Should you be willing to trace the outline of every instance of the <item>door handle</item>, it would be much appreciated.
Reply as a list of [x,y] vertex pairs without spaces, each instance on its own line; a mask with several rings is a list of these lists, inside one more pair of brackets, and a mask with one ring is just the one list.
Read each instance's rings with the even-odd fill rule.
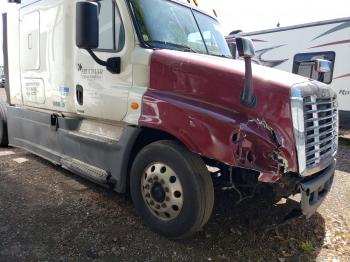
[[79,105],[83,105],[83,87],[80,85],[76,85],[76,98]]

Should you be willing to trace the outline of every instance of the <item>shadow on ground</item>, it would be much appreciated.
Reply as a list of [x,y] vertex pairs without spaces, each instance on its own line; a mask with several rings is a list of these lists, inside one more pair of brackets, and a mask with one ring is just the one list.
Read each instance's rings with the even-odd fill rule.
[[25,155],[33,161],[15,168],[14,171],[0,175],[0,260],[26,259],[33,260],[71,260],[78,261],[93,260],[116,261],[161,261],[165,260],[182,261],[311,261],[316,258],[325,236],[325,222],[317,212],[309,221],[300,218],[279,224],[287,214],[298,205],[293,200],[281,205],[274,205],[268,193],[261,194],[236,206],[237,196],[234,192],[216,192],[216,202],[212,217],[205,229],[188,239],[179,241],[170,241],[149,230],[135,213],[131,201],[126,197],[97,186],[29,154]]
[[339,144],[337,160],[337,170],[348,173],[350,173],[350,139],[348,138],[339,138]]

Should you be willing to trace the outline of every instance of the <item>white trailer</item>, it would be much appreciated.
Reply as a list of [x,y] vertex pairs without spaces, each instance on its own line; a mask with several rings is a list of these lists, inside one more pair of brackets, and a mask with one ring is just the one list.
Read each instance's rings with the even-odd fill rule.
[[295,73],[312,79],[319,80],[319,75],[316,71],[313,61],[316,59],[325,59],[333,62],[333,66],[332,71],[324,75],[323,82],[330,85],[336,92],[338,96],[340,115],[340,125],[343,127],[350,127],[350,23],[350,18],[342,18],[340,19],[330,20],[272,29],[245,33],[239,33],[233,36],[227,37],[228,42],[234,46],[235,40],[235,36],[246,36],[252,39],[256,48],[256,58],[260,64],[289,72]]

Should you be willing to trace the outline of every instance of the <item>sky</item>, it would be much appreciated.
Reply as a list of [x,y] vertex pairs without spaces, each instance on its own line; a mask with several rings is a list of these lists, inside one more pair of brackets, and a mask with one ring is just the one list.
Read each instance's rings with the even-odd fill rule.
[[[330,19],[346,17],[350,16],[349,10],[350,4],[349,0],[333,0],[329,1],[323,0],[242,0],[238,1],[232,0],[198,0],[199,7],[211,13],[214,8],[218,15],[218,19],[222,27],[224,33],[227,34],[234,30],[242,30],[247,32],[265,29],[275,28],[279,22],[281,26],[287,26]],[[0,12],[6,9],[6,4],[7,0],[0,0]],[[0,64],[2,60],[2,52],[0,52]],[[2,43],[2,34],[0,34],[0,43]],[[0,29],[2,27],[0,20]]]
[[279,22],[281,26],[287,26],[325,20],[350,16],[349,8],[350,4],[350,0],[333,0],[329,1],[323,0],[247,0],[243,1],[227,0],[198,0],[200,8],[207,10],[215,9],[218,15],[218,18],[225,34],[235,30],[242,30],[248,32],[259,30],[275,28]]

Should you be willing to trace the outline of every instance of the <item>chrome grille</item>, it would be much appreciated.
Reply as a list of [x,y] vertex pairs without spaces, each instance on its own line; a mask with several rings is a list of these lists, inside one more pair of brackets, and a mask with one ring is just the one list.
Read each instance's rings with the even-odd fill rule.
[[307,96],[303,98],[304,121],[305,137],[306,169],[312,169],[320,165],[324,161],[334,156],[337,150],[338,130],[338,125],[337,102],[336,97],[324,98],[318,98],[314,96]]

